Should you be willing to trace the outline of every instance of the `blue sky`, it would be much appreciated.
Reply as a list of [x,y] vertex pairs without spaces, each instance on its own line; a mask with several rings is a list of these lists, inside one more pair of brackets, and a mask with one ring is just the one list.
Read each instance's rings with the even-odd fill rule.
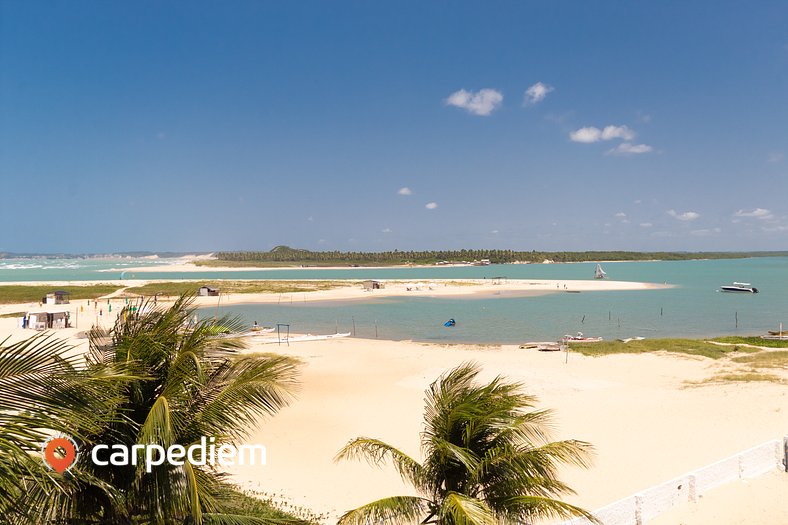
[[0,251],[54,252],[262,250],[281,244],[312,249],[351,250],[501,248],[528,250],[788,250],[788,6],[787,2],[315,2],[114,2],[92,1],[26,2],[0,0],[0,170],[4,197],[0,212]]

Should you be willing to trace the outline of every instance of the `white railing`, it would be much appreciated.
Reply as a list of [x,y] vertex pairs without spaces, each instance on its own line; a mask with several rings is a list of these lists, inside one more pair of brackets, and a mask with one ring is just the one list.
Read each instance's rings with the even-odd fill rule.
[[[788,471],[788,435],[782,440],[772,440],[701,468],[603,507],[592,513],[605,525],[642,525],[678,504],[697,501],[698,497],[707,491],[732,481],[759,476],[777,468]],[[559,523],[562,525],[590,525],[590,521],[584,518],[576,518]]]

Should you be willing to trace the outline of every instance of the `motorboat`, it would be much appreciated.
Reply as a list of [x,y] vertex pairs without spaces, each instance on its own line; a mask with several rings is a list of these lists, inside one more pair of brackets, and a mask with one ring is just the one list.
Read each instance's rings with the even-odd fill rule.
[[577,332],[577,334],[573,336],[571,335],[564,335],[561,340],[562,342],[567,343],[586,343],[599,342],[604,339],[601,337],[587,337],[581,332]]
[[733,292],[754,293],[758,293],[758,289],[752,286],[750,283],[735,282],[731,285],[724,285],[720,287],[720,290],[726,292]]

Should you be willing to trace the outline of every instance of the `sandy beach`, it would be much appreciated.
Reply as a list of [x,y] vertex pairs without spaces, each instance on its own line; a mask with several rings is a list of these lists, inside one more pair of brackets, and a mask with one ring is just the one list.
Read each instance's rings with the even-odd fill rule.
[[[346,281],[346,285],[327,290],[291,293],[221,293],[218,297],[196,297],[196,304],[200,306],[217,304],[273,303],[294,299],[301,301],[340,301],[402,296],[439,297],[481,296],[524,296],[551,293],[571,293],[599,291],[652,290],[671,288],[670,284],[665,284],[625,281],[601,280],[500,279],[428,279],[407,281],[399,280],[379,280],[383,287],[379,289],[366,289],[360,281]],[[97,281],[68,281],[16,282],[0,283],[0,294],[4,285],[47,285],[54,288],[68,286],[86,286],[98,284],[110,284],[118,287],[119,292],[104,297],[116,297],[123,294],[122,289],[140,286],[155,282],[165,282],[140,279],[126,280],[110,280]],[[15,305],[0,305],[0,314],[10,311],[19,311]],[[181,280],[177,282],[188,282],[191,280]]]
[[[597,447],[592,470],[565,469],[564,478],[579,493],[568,500],[592,510],[762,442],[783,436],[788,428],[788,386],[771,383],[716,384],[693,387],[727,365],[710,359],[671,355],[625,355],[590,358],[574,354],[548,353],[514,347],[450,346],[351,339],[302,343],[276,349],[304,360],[303,385],[298,402],[261,427],[250,441],[268,446],[269,465],[256,471],[239,469],[234,473],[239,483],[252,489],[282,494],[292,504],[309,507],[331,519],[346,510],[384,496],[411,493],[392,469],[379,470],[364,464],[333,464],[332,457],[346,441],[359,435],[379,438],[418,458],[424,389],[442,372],[467,360],[482,363],[486,379],[501,374],[524,383],[528,391],[539,398],[539,407],[555,410],[555,437],[584,439]],[[757,523],[778,523],[787,511],[775,503],[773,519]],[[747,505],[742,498],[728,497],[726,503],[736,508]],[[788,476],[776,478],[777,485],[788,490]]]
[[[359,339],[301,342],[286,346],[262,345],[249,338],[249,351],[280,352],[302,360],[299,400],[256,428],[247,442],[268,447],[268,465],[254,468],[237,467],[231,473],[241,487],[273,496],[277,501],[310,509],[330,524],[346,510],[384,496],[412,493],[392,469],[379,470],[362,463],[333,463],[333,457],[346,441],[361,435],[379,438],[418,458],[424,389],[443,372],[467,360],[482,364],[484,380],[500,374],[523,383],[539,400],[538,408],[554,409],[554,439],[575,438],[591,442],[597,451],[592,469],[566,468],[561,477],[579,493],[566,499],[589,509],[595,509],[755,445],[788,434],[788,370],[774,370],[784,382],[706,383],[716,373],[734,366],[728,359],[716,360],[664,353],[593,358],[571,353],[522,350],[514,346],[480,345],[442,345]],[[787,510],[773,499],[754,498],[752,492],[782,494],[788,489],[788,475],[778,473],[716,489],[694,504],[677,507],[654,523],[723,524],[742,523],[733,516],[747,516],[746,523],[778,523],[788,521]],[[409,291],[405,282],[368,292],[356,287],[309,293],[310,300],[355,299],[394,293],[452,294],[472,293],[549,293],[561,288],[563,282],[531,281],[500,284],[429,286]],[[54,332],[74,344],[76,353],[86,350],[87,341],[80,335],[95,322],[109,327],[124,301],[116,297],[110,315],[106,298],[93,305],[81,300],[70,305],[82,309],[77,327]],[[34,332],[18,328],[16,318],[0,318],[0,335],[13,341],[29,337]],[[566,281],[567,286],[581,291],[597,286],[648,287],[655,285],[609,281]],[[249,296],[240,294],[221,299],[223,304],[278,300],[278,295]],[[17,312],[38,304],[0,306],[0,313]],[[216,296],[198,300],[214,305]]]

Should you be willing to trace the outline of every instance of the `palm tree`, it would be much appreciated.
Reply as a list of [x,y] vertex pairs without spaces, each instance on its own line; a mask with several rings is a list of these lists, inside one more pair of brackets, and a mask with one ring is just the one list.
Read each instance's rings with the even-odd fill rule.
[[[130,379],[120,368],[112,365],[98,366],[89,374],[85,371],[84,360],[73,348],[48,334],[38,334],[26,340],[12,343],[7,339],[0,344],[0,448],[0,513],[5,523],[39,523],[38,509],[19,503],[31,492],[54,493],[63,492],[62,477],[46,467],[40,459],[42,443],[54,433],[66,433],[81,441],[112,420],[120,386]],[[86,475],[83,479],[94,484],[94,490],[107,493],[111,497],[115,493],[113,488]]]
[[217,448],[223,444],[238,444],[256,428],[260,417],[274,414],[292,399],[296,384],[297,362],[291,358],[267,354],[243,354],[238,352],[244,345],[242,340],[222,333],[238,331],[240,322],[231,318],[197,321],[190,296],[182,296],[169,308],[158,308],[147,302],[124,310],[111,330],[93,329],[89,334],[89,348],[83,374],[105,376],[107,370],[122,370],[125,374],[107,389],[113,410],[102,415],[100,425],[88,425],[76,417],[62,430],[77,440],[80,451],[78,463],[64,476],[53,475],[60,488],[52,492],[46,484],[32,484],[20,495],[14,508],[37,509],[36,523],[65,523],[135,524],[270,523],[264,519],[240,514],[237,496],[223,474],[210,465],[192,465],[188,460],[178,467],[164,463],[147,472],[143,461],[127,466],[96,466],[90,459],[93,447],[100,444],[143,445],[156,444],[166,449],[176,444],[186,447],[200,443],[201,437],[214,438]]
[[381,499],[347,512],[339,520],[339,525],[362,525],[381,522],[450,525],[486,525],[529,523],[532,519],[583,516],[596,522],[589,512],[557,499],[561,495],[574,492],[557,478],[557,465],[566,463],[587,466],[591,447],[588,443],[574,440],[549,442],[547,434],[550,412],[546,410],[530,410],[537,399],[523,393],[522,384],[505,382],[500,376],[484,386],[474,382],[480,371],[480,366],[466,363],[441,376],[426,391],[424,422],[421,444],[424,461],[420,463],[391,445],[376,439],[361,437],[351,440],[338,454],[335,460],[363,458],[375,466],[390,460],[401,477],[416,489],[418,496],[397,496]]

